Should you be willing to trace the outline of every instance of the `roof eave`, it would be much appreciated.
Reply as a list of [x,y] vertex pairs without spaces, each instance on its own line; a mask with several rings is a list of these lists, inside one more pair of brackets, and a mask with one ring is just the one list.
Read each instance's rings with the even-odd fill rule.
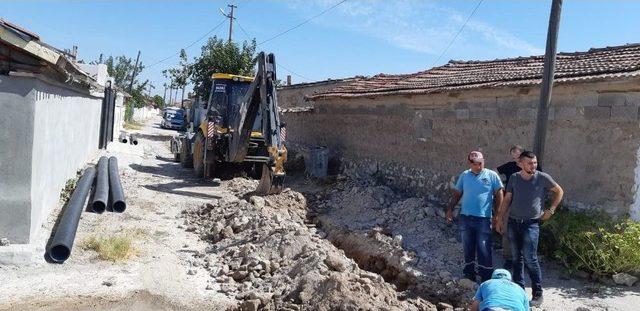
[[[507,82],[501,81],[484,83],[472,85],[448,87],[443,87],[428,89],[410,89],[386,91],[363,92],[357,93],[328,93],[314,94],[305,96],[305,100],[309,101],[326,100],[338,98],[356,98],[386,96],[409,95],[419,95],[434,94],[455,91],[462,91],[486,89],[497,88],[514,88],[530,86],[537,86],[541,84],[541,79],[528,79],[530,80],[513,81]],[[613,73],[595,76],[558,78],[553,84],[572,84],[590,82],[616,81],[640,78],[640,70],[627,72],[617,74]]]

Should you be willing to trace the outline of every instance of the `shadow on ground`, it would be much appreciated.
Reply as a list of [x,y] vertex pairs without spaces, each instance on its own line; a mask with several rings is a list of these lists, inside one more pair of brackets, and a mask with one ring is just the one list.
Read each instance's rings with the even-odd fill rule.
[[207,183],[195,184],[189,181],[184,181],[182,182],[172,182],[163,184],[151,185],[144,185],[143,187],[150,190],[166,193],[186,196],[195,197],[203,199],[217,199],[221,198],[220,196],[185,190],[180,190],[182,189],[197,186],[216,186],[215,184]]
[[[152,134],[136,133],[132,133],[138,140],[143,139],[154,141],[169,141],[172,139],[173,135],[159,134]],[[177,131],[176,134],[178,133]]]

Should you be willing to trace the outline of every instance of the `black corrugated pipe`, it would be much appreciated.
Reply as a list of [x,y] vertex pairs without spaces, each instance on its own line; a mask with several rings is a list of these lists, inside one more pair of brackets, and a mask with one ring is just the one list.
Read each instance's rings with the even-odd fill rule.
[[131,144],[136,145],[138,144],[137,136],[133,134],[130,134],[130,140]]
[[118,166],[116,157],[110,157],[109,160],[109,176],[112,210],[115,212],[121,213],[125,211],[126,205],[124,196],[118,172]]
[[64,262],[70,255],[74,241],[80,217],[95,176],[95,168],[89,167],[84,172],[70,198],[68,202],[51,243],[47,252],[51,260],[58,263]]
[[119,137],[119,141],[123,143],[127,143],[128,142],[126,133],[122,132],[121,132]]
[[92,211],[96,213],[103,213],[106,209],[109,197],[109,186],[108,163],[108,159],[106,156],[102,156],[99,160],[97,167],[97,173],[96,184],[93,198],[91,206]]

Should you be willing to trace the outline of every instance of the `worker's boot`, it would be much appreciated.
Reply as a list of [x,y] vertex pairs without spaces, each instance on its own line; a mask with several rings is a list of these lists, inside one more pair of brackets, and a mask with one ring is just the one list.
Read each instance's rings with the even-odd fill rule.
[[530,306],[533,306],[538,307],[542,305],[543,301],[543,296],[542,292],[536,292],[532,294],[534,295],[533,296],[530,302]]

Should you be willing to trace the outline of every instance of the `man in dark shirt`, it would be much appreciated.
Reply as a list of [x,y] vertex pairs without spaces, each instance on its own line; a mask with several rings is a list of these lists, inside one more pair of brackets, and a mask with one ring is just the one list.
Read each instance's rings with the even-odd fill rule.
[[[510,177],[505,196],[498,212],[497,231],[504,234],[505,230],[503,219],[508,216],[508,235],[511,248],[512,258],[514,262],[513,273],[514,282],[524,288],[524,268],[526,264],[531,280],[533,297],[530,304],[537,306],[542,304],[541,268],[538,261],[537,252],[540,222],[548,219],[553,215],[563,196],[563,190],[553,179],[550,175],[536,170],[537,166],[537,157],[533,152],[523,151],[520,156],[519,161],[522,170]],[[543,210],[547,191],[554,192],[554,197],[549,209]]]
[[[523,150],[523,147],[519,145],[514,145],[510,148],[509,152],[513,160],[502,165],[497,167],[497,172],[505,177],[504,185],[507,185],[510,178],[512,174],[519,172],[521,169],[517,162]],[[510,250],[508,235],[506,234],[502,234],[503,264],[503,269],[511,270],[513,266],[512,256]],[[506,217],[504,225],[505,227],[505,232],[508,224]]]
[[505,176],[505,185],[508,184],[509,179],[511,175],[520,171],[521,169],[517,162],[523,149],[520,145],[515,145],[510,148],[509,152],[513,160],[502,165],[497,167],[497,172],[500,174]]

